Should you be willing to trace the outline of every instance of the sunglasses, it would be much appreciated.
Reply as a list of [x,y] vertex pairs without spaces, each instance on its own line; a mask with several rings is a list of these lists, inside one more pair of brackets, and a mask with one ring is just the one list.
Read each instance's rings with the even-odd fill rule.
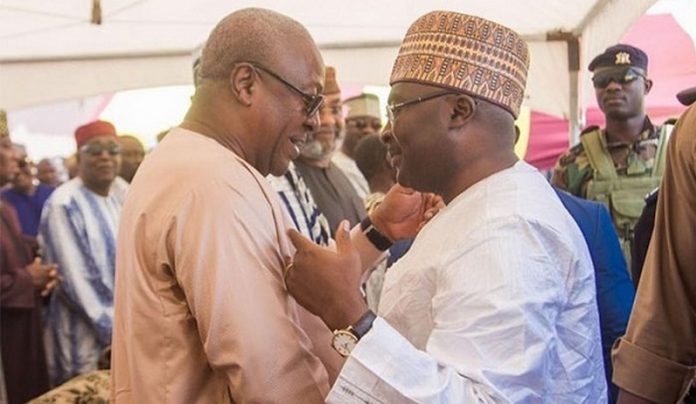
[[305,104],[305,112],[309,118],[315,116],[323,104],[325,97],[321,94],[312,95],[304,92],[271,70],[253,62],[247,62],[255,68],[266,73],[280,82],[298,94],[302,99]]
[[84,145],[80,147],[80,152],[86,153],[92,156],[97,156],[101,155],[103,151],[107,151],[109,155],[114,156],[120,154],[121,148],[117,143],[111,142],[106,144],[96,143],[92,143]]
[[601,89],[605,88],[613,81],[618,84],[623,85],[630,83],[641,77],[645,80],[646,76],[643,73],[633,68],[629,68],[625,70],[603,72],[596,74],[592,77],[592,81],[595,88]]

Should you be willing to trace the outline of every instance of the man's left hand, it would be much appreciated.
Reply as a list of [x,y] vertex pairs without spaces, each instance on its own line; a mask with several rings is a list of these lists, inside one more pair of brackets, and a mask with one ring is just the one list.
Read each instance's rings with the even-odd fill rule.
[[361,265],[360,255],[352,243],[347,221],[342,221],[336,231],[336,251],[331,249],[319,246],[293,229],[288,231],[288,235],[297,250],[292,263],[286,271],[285,279],[288,290],[299,303],[312,313],[320,317],[330,329],[341,329],[356,322],[367,310],[367,306],[360,293]]
[[431,193],[423,193],[396,184],[390,189],[382,203],[370,215],[371,221],[377,230],[392,241],[413,238],[424,225],[441,209],[445,207],[442,197]]

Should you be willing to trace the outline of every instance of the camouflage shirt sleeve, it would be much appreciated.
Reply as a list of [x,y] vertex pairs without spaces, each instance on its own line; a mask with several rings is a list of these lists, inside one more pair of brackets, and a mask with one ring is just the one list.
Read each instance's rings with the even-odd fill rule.
[[587,159],[583,146],[579,143],[560,156],[555,166],[551,180],[551,184],[568,192],[576,196],[584,197],[586,183],[591,178],[592,170]]

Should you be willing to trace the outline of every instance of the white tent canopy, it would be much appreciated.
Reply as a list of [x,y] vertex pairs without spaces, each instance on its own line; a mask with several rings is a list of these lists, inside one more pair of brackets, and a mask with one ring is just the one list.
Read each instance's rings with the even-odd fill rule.
[[[631,24],[653,4],[656,0],[496,0],[480,1],[442,0],[367,0],[350,2],[331,0],[234,1],[226,0],[51,0],[3,0],[0,9],[0,107],[9,109],[127,89],[191,83],[191,51],[205,39],[216,22],[231,11],[250,6],[269,8],[293,17],[307,26],[321,49],[326,63],[337,67],[340,81],[344,83],[386,85],[402,37],[410,23],[422,14],[435,9],[453,10],[485,17],[508,26],[521,33],[530,45],[531,63],[525,105],[535,110],[577,121],[579,107],[584,106],[582,83],[588,83],[584,73],[589,60],[608,46],[618,41]],[[93,6],[100,2],[102,25],[92,24]]]

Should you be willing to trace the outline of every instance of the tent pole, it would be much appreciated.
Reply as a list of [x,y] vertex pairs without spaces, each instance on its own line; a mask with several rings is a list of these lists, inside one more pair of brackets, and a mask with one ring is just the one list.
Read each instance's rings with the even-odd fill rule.
[[569,75],[570,94],[569,105],[570,109],[569,114],[569,146],[571,147],[579,142],[579,136],[582,124],[581,119],[582,121],[581,112],[579,106],[579,96],[578,92],[579,84],[579,71],[571,71]]
[[566,42],[569,77],[568,85],[569,91],[569,116],[567,117],[569,121],[569,143],[571,147],[578,142],[583,118],[582,120],[579,104],[579,96],[580,44],[580,37],[572,32],[555,31],[547,33],[547,41],[562,41]]

